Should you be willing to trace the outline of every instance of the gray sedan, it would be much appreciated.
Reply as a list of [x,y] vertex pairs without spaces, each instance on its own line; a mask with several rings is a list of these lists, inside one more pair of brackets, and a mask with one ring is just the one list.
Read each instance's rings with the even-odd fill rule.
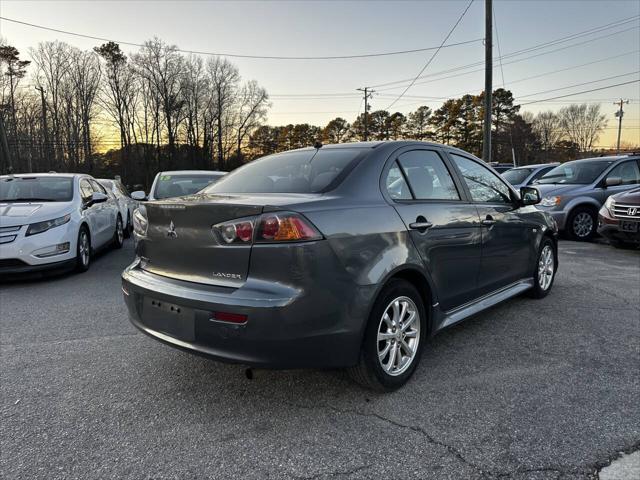
[[502,177],[513,186],[518,189],[524,186],[530,185],[545,174],[560,164],[558,163],[552,163],[550,164],[539,164],[517,167],[501,173]]
[[523,292],[540,299],[551,290],[557,267],[557,231],[551,217],[532,206],[539,201],[538,190],[526,186],[518,193],[482,161],[465,152],[447,146],[417,142],[369,142],[308,148],[272,155],[246,164],[197,194],[146,203],[135,212],[136,259],[122,274],[122,287],[132,323],[148,335],[166,344],[221,360],[256,366],[282,368],[319,367],[346,367],[360,384],[381,391],[394,390],[406,382],[416,369],[428,337],[480,311]]

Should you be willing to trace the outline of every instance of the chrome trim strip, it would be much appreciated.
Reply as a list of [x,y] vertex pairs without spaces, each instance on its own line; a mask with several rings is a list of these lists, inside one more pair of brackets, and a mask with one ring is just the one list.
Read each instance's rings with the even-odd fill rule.
[[440,327],[441,328],[448,327],[497,304],[505,300],[515,296],[533,287],[534,285],[534,278],[527,278],[519,281],[488,294],[480,298],[446,313],[445,318]]

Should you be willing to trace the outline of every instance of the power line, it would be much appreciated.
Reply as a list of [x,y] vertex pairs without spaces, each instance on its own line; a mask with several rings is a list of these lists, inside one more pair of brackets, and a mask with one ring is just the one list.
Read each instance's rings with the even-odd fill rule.
[[[569,38],[565,37],[552,41],[539,44],[520,50],[506,54],[501,58],[505,59],[521,55],[528,52],[542,49],[555,44],[567,42],[579,37],[594,34],[607,28],[614,28],[633,21],[636,21],[639,16],[635,16],[617,25],[608,24],[599,28],[597,32],[592,29],[574,34]],[[635,30],[639,27],[634,26],[629,28],[583,41],[556,49],[509,62],[503,63],[506,65],[519,62],[528,59],[557,52],[563,50],[620,34],[631,30]],[[458,71],[482,65],[485,62],[479,61],[426,75],[419,78],[428,78]],[[410,78],[373,85],[373,87],[382,87],[404,83],[413,80]],[[482,71],[485,69],[480,69],[476,71]],[[399,86],[397,88],[403,88]]]
[[[386,52],[380,52],[365,54],[342,55],[330,56],[298,56],[264,55],[234,54],[230,53],[177,49],[177,51],[185,53],[225,57],[252,59],[285,60],[335,60],[377,57],[410,54],[470,44],[480,42],[483,38],[478,38],[465,41],[453,43],[436,47],[429,47]],[[119,44],[138,47],[143,47],[144,44],[136,43],[89,35],[53,28],[0,16],[0,20],[7,21],[35,28],[78,37],[107,42],[112,41]]]
[[516,98],[522,98],[534,96],[552,92],[586,85],[612,79],[636,74],[640,73],[640,70],[636,71],[623,74],[611,76],[591,81],[583,82],[563,87],[561,87],[524,95],[520,95]]
[[418,74],[404,90],[386,109],[388,110],[400,100],[404,95],[413,85],[432,62],[433,61],[448,39],[451,36],[458,25],[462,20],[474,1],[475,0],[470,0],[470,1],[464,10],[446,36],[439,47],[435,51],[431,57],[422,68]]
[[580,94],[603,90],[615,87],[627,85],[635,83],[640,83],[640,79],[616,84],[614,84],[602,87],[564,95],[560,96],[553,97],[545,99],[537,100],[525,103],[521,103],[520,106],[523,106],[557,99],[564,98]]

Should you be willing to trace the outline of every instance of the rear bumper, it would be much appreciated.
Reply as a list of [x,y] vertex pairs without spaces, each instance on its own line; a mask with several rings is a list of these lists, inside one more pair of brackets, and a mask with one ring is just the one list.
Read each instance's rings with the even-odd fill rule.
[[[222,361],[269,368],[331,368],[351,366],[357,363],[365,315],[363,305],[368,305],[374,287],[354,287],[353,291],[344,293],[350,296],[355,307],[346,306],[342,298],[336,298],[320,287],[314,291],[299,289],[279,283],[269,283],[250,279],[240,288],[216,287],[167,278],[144,271],[135,262],[122,273],[122,288],[132,323],[144,333],[168,345]],[[243,326],[214,320],[213,311],[246,315],[248,320]]]

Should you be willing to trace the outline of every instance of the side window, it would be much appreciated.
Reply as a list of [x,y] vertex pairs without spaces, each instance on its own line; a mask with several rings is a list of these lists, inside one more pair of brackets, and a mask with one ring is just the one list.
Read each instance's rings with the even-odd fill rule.
[[108,194],[105,188],[96,181],[92,179],[90,181],[94,191],[100,193],[102,193],[108,195]]
[[554,166],[550,166],[552,167],[548,167],[542,168],[537,172],[536,173],[531,180],[531,182],[538,179],[552,169],[556,167]]
[[607,176],[608,178],[615,177],[620,177],[622,180],[622,184],[626,185],[633,184],[640,184],[640,172],[636,161],[628,161],[620,164],[611,170],[611,171]]
[[419,150],[413,150],[400,155],[398,161],[410,185],[416,199],[433,200],[459,200],[460,197],[452,178],[443,161],[435,151]]
[[509,188],[492,172],[487,168],[476,162],[464,157],[455,154],[451,154],[454,161],[461,172],[465,182],[470,190],[472,200],[476,202],[501,203],[511,203],[511,197]]
[[116,185],[118,190],[122,195],[126,197],[130,197],[130,194],[126,188],[123,183],[118,182]]
[[408,200],[412,198],[410,190],[399,167],[395,161],[387,176],[386,183],[387,190],[391,198],[395,200]]
[[88,180],[84,179],[83,178],[80,182],[80,191],[82,199],[83,202],[87,202],[92,199],[91,198],[93,193],[93,189],[90,184]]

